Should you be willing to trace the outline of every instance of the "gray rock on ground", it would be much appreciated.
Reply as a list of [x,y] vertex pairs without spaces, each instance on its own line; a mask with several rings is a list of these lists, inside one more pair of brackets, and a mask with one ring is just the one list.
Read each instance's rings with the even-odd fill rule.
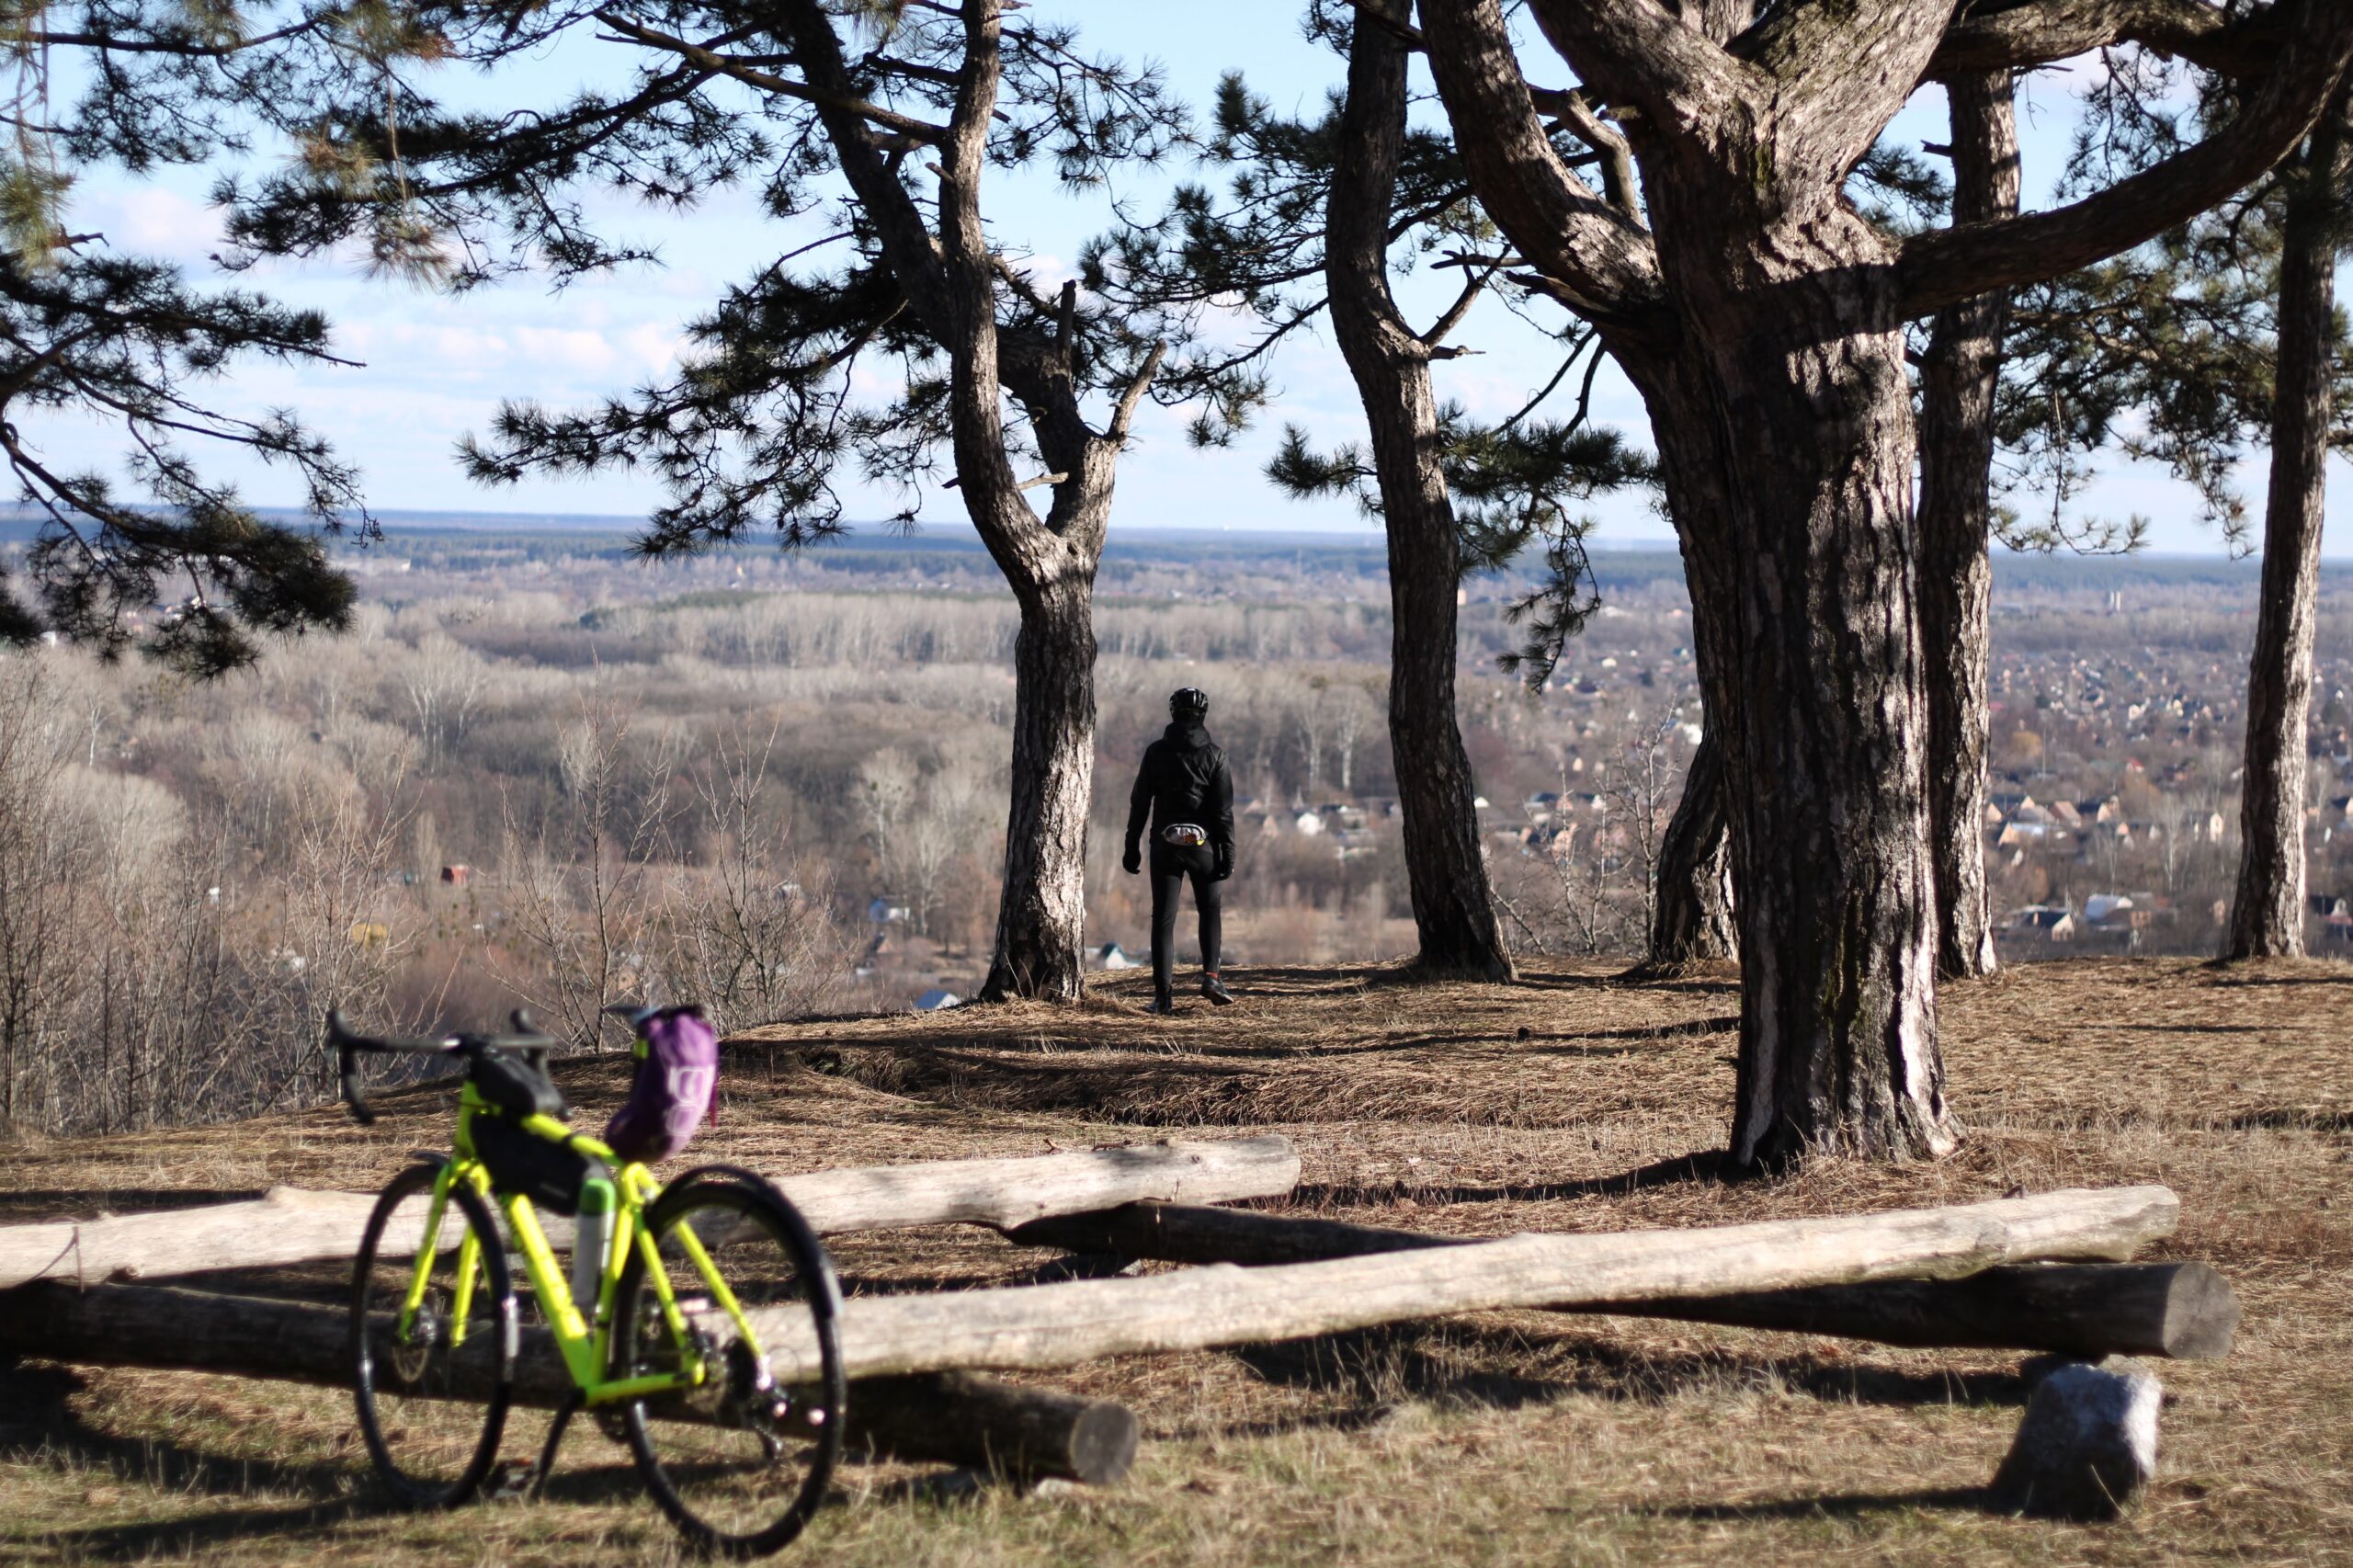
[[2012,1447],[1993,1481],[1990,1502],[1997,1511],[2085,1521],[2115,1519],[2140,1494],[2155,1471],[2162,1386],[2156,1378],[2130,1358],[2113,1358],[2100,1367],[2070,1362],[2050,1372],[2034,1390]]

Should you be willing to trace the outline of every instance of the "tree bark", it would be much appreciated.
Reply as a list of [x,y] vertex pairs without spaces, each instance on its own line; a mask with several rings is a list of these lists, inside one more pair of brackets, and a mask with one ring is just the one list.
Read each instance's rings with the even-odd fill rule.
[[[0,1295],[0,1351],[76,1363],[189,1370],[339,1387],[349,1381],[348,1314],[345,1310],[290,1301],[165,1288],[42,1284]],[[1106,1485],[1127,1473],[1140,1431],[1134,1415],[1120,1404],[955,1372],[863,1379],[850,1384],[846,1442],[851,1448],[915,1460],[987,1469],[1017,1480],[1054,1477]],[[542,1330],[525,1335],[516,1362],[516,1399],[524,1405],[552,1408],[573,1392],[572,1381],[551,1338]],[[485,1398],[490,1391],[489,1368],[460,1363],[457,1389],[464,1397]]]
[[[1729,472],[1704,425],[1690,426],[1672,411],[1703,397],[1677,347],[1637,379],[1652,411],[1663,484],[1686,563],[1695,654],[1703,694],[1702,733],[1662,845],[1656,895],[1643,973],[1670,974],[1690,963],[1737,957],[1738,935],[1722,727],[1729,711],[1716,705],[1733,699],[1729,673],[1733,652],[1724,643],[1722,613],[1730,597],[1722,563],[1733,546],[1724,477]],[[1689,0],[1679,6],[1685,22],[1697,24],[1711,41],[1723,45],[1755,22],[1756,0]],[[1640,217],[1630,195],[1617,199],[1630,216]],[[1641,357],[1648,361],[1661,358],[1654,347]],[[1665,385],[1680,379],[1687,383],[1670,392]]]
[[1665,841],[1658,903],[1644,970],[1662,973],[1696,960],[1738,956],[1738,930],[1733,823],[1728,805],[1726,729],[1740,696],[1736,675],[1741,658],[1731,564],[1738,552],[1729,482],[1738,470],[1718,449],[1718,433],[1710,422],[1688,417],[1688,410],[1705,406],[1709,395],[1703,371],[1679,347],[1613,340],[1613,350],[1646,403],[1657,449],[1660,478],[1685,564],[1703,712],[1703,733]]
[[[1954,1145],[1935,1028],[1933,877],[1927,847],[1924,700],[1913,595],[1909,403],[1898,334],[1873,341],[1795,341],[1762,321],[1723,344],[1717,358],[1730,449],[1795,457],[1757,465],[1741,531],[1753,544],[1734,563],[1745,642],[1727,767],[1731,810],[1739,819],[1738,918],[1744,972],[1742,1044],[1732,1149],[1736,1163],[1783,1164],[1813,1148],[1881,1156],[1941,1155]],[[1864,301],[1838,298],[1854,287],[1827,268],[1806,280],[1823,289],[1819,314],[1836,319]]]
[[1936,1037],[1933,881],[1927,849],[1923,687],[1915,596],[1910,399],[1900,334],[1860,325],[1892,319],[1882,269],[1863,264],[1877,236],[1833,213],[1817,225],[1752,238],[1762,275],[1694,301],[1693,332],[1722,479],[1715,487],[1734,548],[1711,547],[1693,581],[1703,648],[1712,646],[1710,712],[1722,720],[1743,975],[1742,1039],[1731,1150],[1737,1164],[1784,1165],[1810,1150],[1893,1157],[1941,1155],[1954,1145]]
[[[1922,639],[1927,668],[1930,821],[1937,886],[1938,974],[1947,979],[1983,976],[1997,968],[1984,859],[1987,775],[1991,501],[1995,392],[2000,371],[2008,294],[1999,290],[1945,308],[1935,317],[1922,373],[1919,527]],[[1956,223],[2011,218],[2019,209],[2019,166],[2012,86],[2006,70],[1949,79]]]
[[2335,279],[2339,232],[2347,210],[2336,186],[2346,99],[2341,94],[2316,129],[2290,182],[2282,234],[2275,381],[2260,604],[2249,671],[2241,812],[2242,854],[2223,958],[2302,955],[2306,890],[2305,812],[2308,723],[2332,405]]
[[1017,641],[1010,807],[995,954],[980,996],[991,1002],[1017,996],[1074,1001],[1084,987],[1085,873],[1097,721],[1094,674],[1097,646],[1092,626],[1093,561],[1080,573],[1041,590],[1017,589],[1022,617]]
[[1333,175],[1328,199],[1325,268],[1334,330],[1366,412],[1388,543],[1393,637],[1389,713],[1405,862],[1423,971],[1509,982],[1516,974],[1494,906],[1479,838],[1473,778],[1456,718],[1457,594],[1461,574],[1458,528],[1439,461],[1437,411],[1429,369],[1434,347],[1409,329],[1388,288],[1387,252],[1407,118],[1407,47],[1396,31],[1372,22],[1373,12],[1404,24],[1412,12],[1407,0],[1365,0],[1366,16],[1353,32],[1339,143],[1349,151]]
[[[1896,1280],[1660,1301],[1599,1302],[1578,1310],[1844,1336],[1915,1346],[2018,1348],[2097,1358],[2113,1353],[2212,1359],[2228,1355],[2241,1310],[2227,1279],[2203,1263],[2138,1265],[2030,1265],[1997,1267],[1959,1279]],[[1472,1239],[1244,1210],[1146,1203],[1109,1211],[1039,1220],[1006,1233],[1015,1244],[1195,1265],[1223,1263],[1259,1267],[1472,1244]]]
[[[1234,1141],[1185,1141],[1017,1158],[933,1162],[777,1176],[777,1185],[820,1235],[953,1222],[1006,1227],[1057,1213],[1084,1212],[1144,1199],[1211,1203],[1287,1195],[1297,1183],[1300,1162],[1287,1138],[1266,1136]],[[0,1289],[40,1278],[85,1283],[284,1266],[355,1256],[374,1196],[277,1187],[262,1199],[161,1212],[0,1227]],[[540,1222],[559,1249],[571,1246],[572,1221],[548,1213]],[[422,1205],[414,1224],[396,1220],[389,1244],[414,1246],[421,1235]]]
[[1723,801],[1722,749],[1709,718],[1687,771],[1677,806],[1661,842],[1656,897],[1643,973],[1667,975],[1696,962],[1733,958],[1737,949],[1729,838]]

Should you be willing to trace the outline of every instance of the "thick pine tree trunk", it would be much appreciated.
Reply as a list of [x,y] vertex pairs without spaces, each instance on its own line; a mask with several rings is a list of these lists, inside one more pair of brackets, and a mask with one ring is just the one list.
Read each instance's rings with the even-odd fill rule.
[[1732,834],[1735,825],[1727,806],[1726,760],[1733,706],[1741,699],[1735,679],[1740,654],[1732,633],[1738,624],[1729,566],[1738,552],[1729,484],[1740,467],[1722,451],[1714,424],[1688,411],[1709,407],[1714,394],[1701,368],[1677,347],[1659,347],[1615,341],[1612,350],[1644,400],[1657,445],[1660,479],[1684,559],[1705,729],[1663,845],[1657,903],[1642,973],[1668,973],[1691,961],[1738,956]]
[[1084,987],[1085,869],[1097,722],[1094,673],[1097,646],[1092,626],[1092,563],[1040,588],[1017,588],[1022,615],[1016,647],[1016,689],[1007,833],[995,956],[981,995],[993,1002],[1016,996],[1075,1001]]
[[1661,843],[1657,890],[1643,973],[1665,975],[1692,963],[1731,958],[1737,950],[1727,824],[1723,797],[1722,747],[1715,733],[1712,713],[1687,771],[1681,797]]
[[[1920,443],[1920,608],[1928,703],[1928,781],[1938,922],[1938,971],[1949,979],[1990,974],[1996,966],[1985,874],[1984,818],[1987,799],[1991,471],[1995,444],[1993,415],[2007,308],[2007,295],[1994,292],[1948,308],[1936,315],[1923,369]],[[1954,222],[1968,222],[2014,216],[2018,210],[2019,170],[2012,87],[2006,71],[1948,81],[1955,180]]]
[[[1334,328],[1366,410],[1388,541],[1393,622],[1389,716],[1407,873],[1423,970],[1508,982],[1516,975],[1493,904],[1478,835],[1472,775],[1456,719],[1457,592],[1461,577],[1460,536],[1438,456],[1438,417],[1429,371],[1432,350],[1407,327],[1387,288],[1386,252],[1406,122],[1407,51],[1394,31],[1369,21],[1354,32],[1341,141],[1351,152],[1333,177],[1327,211],[1326,271]],[[1411,13],[1403,0],[1388,0],[1400,22]]]
[[[906,254],[898,262],[933,291],[938,341],[949,349],[951,429],[959,487],[979,536],[1010,585],[1020,609],[1006,844],[995,953],[981,999],[1076,1000],[1084,989],[1085,863],[1095,747],[1093,585],[1106,535],[1118,456],[1161,356],[1154,350],[1120,397],[1108,429],[1097,435],[1080,414],[1074,284],[1065,288],[1063,318],[1054,335],[999,331],[995,269],[979,200],[1001,74],[998,0],[972,0],[964,8],[965,55],[949,133],[938,150],[938,242],[921,241],[895,175],[867,156],[844,163],[870,210],[895,212]],[[1053,501],[1042,519],[1030,507],[1013,469],[1002,407],[1009,392],[1025,410],[1038,453],[1050,467]]]
[[2317,583],[2330,431],[2336,233],[2345,209],[2336,186],[2345,100],[2341,96],[2316,129],[2290,190],[2282,237],[2276,374],[2260,607],[2249,676],[2241,821],[2242,858],[2223,957],[2231,960],[2302,954],[2306,876],[2304,828],[2308,719],[2317,605]]
[[1393,631],[1389,723],[1398,786],[1403,844],[1422,969],[1435,973],[1474,974],[1500,983],[1515,980],[1516,971],[1495,912],[1477,826],[1472,773],[1456,721],[1456,585],[1460,577],[1457,535],[1450,511],[1441,503],[1437,516],[1388,514]]
[[[1755,503],[1733,574],[1744,634],[1727,790],[1736,829],[1739,941],[1744,978],[1742,1046],[1732,1151],[1736,1163],[1783,1163],[1813,1146],[1878,1155],[1939,1154],[1952,1146],[1936,1035],[1934,883],[1927,842],[1925,702],[1914,604],[1910,400],[1897,334],[1743,343],[1716,357],[1733,450],[1763,455],[1745,467]],[[1846,313],[1834,300],[1806,325]],[[1841,285],[1819,274],[1807,281],[1826,293]]]
[[[1727,603],[1730,589],[1722,574],[1733,549],[1724,483],[1731,469],[1711,443],[1712,430],[1681,412],[1706,405],[1706,392],[1678,349],[1640,356],[1645,369],[1635,377],[1652,411],[1664,486],[1684,554],[1703,695],[1703,733],[1662,845],[1653,918],[1641,974],[1669,974],[1693,962],[1733,958],[1738,951],[1730,820],[1725,802],[1724,743],[1720,733],[1733,692],[1727,678],[1734,653],[1722,643],[1722,626],[1711,627],[1706,609]],[[1719,44],[1726,42],[1755,21],[1756,0],[1690,0],[1680,6],[1682,19]]]
[[[1928,722],[1918,614],[1915,438],[1902,326],[1909,314],[2113,255],[2243,187],[2277,159],[2353,62],[2353,6],[2281,7],[2294,21],[2264,85],[2225,133],[2100,195],[2050,213],[1899,242],[1870,225],[1841,195],[1846,176],[1924,73],[1956,14],[1953,6],[1775,6],[1749,48],[1719,51],[1678,30],[1692,13],[1636,0],[1537,1],[1531,17],[1577,74],[1631,118],[1648,225],[1610,214],[1561,163],[1540,121],[1500,0],[1423,0],[1424,41],[1467,169],[1490,216],[1569,304],[1650,364],[1620,356],[1653,409],[1660,442],[1713,443],[1723,517],[1682,517],[1711,714],[1722,720],[1743,974],[1742,1030],[1731,1153],[1737,1165],[1779,1162],[1813,1148],[1891,1156],[1941,1153],[1954,1145],[1936,1031],[1937,910],[1927,801]],[[1677,396],[1676,360],[1704,384]]]
[[[1894,1157],[1940,1155],[1953,1146],[1936,1026],[1934,885],[1927,835],[1926,697],[1917,628],[1911,394],[1884,269],[1865,265],[1885,242],[1851,217],[1836,212],[1746,237],[1756,271],[1724,285],[1691,268],[1683,321],[1696,351],[1633,375],[1652,404],[1707,416],[1660,442],[1692,585],[1703,685],[1722,744],[1743,983],[1742,1033],[1731,1153],[1738,1165],[1780,1165],[1812,1149]],[[1718,471],[1687,512],[1674,487],[1691,469],[1711,461]],[[1721,233],[1722,222],[1678,213],[1684,233]]]

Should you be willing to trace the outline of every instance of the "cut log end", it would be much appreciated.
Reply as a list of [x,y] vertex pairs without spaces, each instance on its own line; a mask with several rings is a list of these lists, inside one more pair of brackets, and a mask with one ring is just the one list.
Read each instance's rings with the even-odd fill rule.
[[851,1385],[851,1439],[876,1454],[952,1463],[1020,1483],[1054,1477],[1104,1486],[1125,1478],[1140,1445],[1141,1426],[1131,1410],[1119,1403],[959,1373],[937,1373],[864,1379]]
[[2165,1357],[2180,1359],[2211,1359],[2226,1358],[2232,1351],[2242,1307],[2225,1277],[2206,1264],[2193,1262],[2176,1266],[2165,1288],[2160,1350]]

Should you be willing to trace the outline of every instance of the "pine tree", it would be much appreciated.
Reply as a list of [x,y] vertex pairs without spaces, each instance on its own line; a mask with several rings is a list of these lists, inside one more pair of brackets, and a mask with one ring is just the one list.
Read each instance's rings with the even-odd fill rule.
[[[990,232],[983,189],[991,174],[1044,165],[1082,193],[1169,151],[1187,121],[1154,71],[1083,54],[1070,28],[1027,20],[998,0],[614,5],[590,7],[426,5],[401,15],[451,62],[519,91],[522,78],[501,68],[572,35],[625,44],[638,62],[626,86],[483,113],[444,106],[400,69],[321,76],[308,99],[320,153],[307,164],[224,194],[235,211],[232,233],[252,254],[309,254],[360,237],[402,266],[432,256],[460,289],[534,267],[563,278],[640,258],[590,221],[586,194],[610,187],[683,211],[717,186],[751,183],[782,230],[775,260],[729,289],[688,330],[690,350],[676,374],[588,410],[553,411],[517,400],[464,452],[474,478],[494,484],[534,474],[650,468],[669,492],[639,542],[655,557],[767,534],[801,546],[845,528],[836,480],[845,462],[907,492],[909,523],[926,483],[954,489],[1019,605],[1010,809],[995,955],[982,996],[1075,997],[1083,985],[1084,870],[1095,734],[1093,586],[1108,522],[1116,465],[1162,353],[1101,301],[1034,276],[1009,238]],[[898,390],[870,398],[857,390],[870,379]]]
[[[1499,0],[1423,0],[1424,37],[1461,158],[1485,210],[1562,300],[1597,327],[1649,407],[1670,510],[1683,534],[1703,689],[1724,738],[1745,985],[1731,1154],[1738,1165],[1781,1163],[1820,1147],[1903,1158],[1953,1147],[1936,1023],[1937,896],[1928,832],[1926,710],[1913,504],[1916,448],[1904,324],[1963,301],[2096,264],[2177,225],[2259,178],[2302,138],[2353,59],[2353,8],[2308,2],[2246,17],[2233,7],[2083,3],[1955,7],[1883,3],[1756,6],[1749,0],[1529,0],[1545,44],[1622,127],[1640,202],[1612,203],[1557,155]],[[2260,61],[2241,110],[2190,149],[2052,210],[1903,234],[1874,222],[1847,198],[1847,176],[1924,81],[2038,65],[2154,28],[2169,48],[2211,52],[2219,41]]]
[[[1483,295],[1529,310],[1444,135],[1409,125],[1409,60],[1418,40],[1407,0],[1315,1],[1304,29],[1347,61],[1347,83],[1313,119],[1279,116],[1234,73],[1221,85],[1206,153],[1223,187],[1183,186],[1165,218],[1129,224],[1089,250],[1089,284],[1154,320],[1177,347],[1159,395],[1197,400],[1196,441],[1220,445],[1267,401],[1272,358],[1301,331],[1327,319],[1349,366],[1368,420],[1369,442],[1316,453],[1299,426],[1290,426],[1267,477],[1293,496],[1347,495],[1385,527],[1393,622],[1389,726],[1398,781],[1404,852],[1423,972],[1509,979],[1514,970],[1493,906],[1472,801],[1476,793],[1455,715],[1456,589],[1466,573],[1501,569],[1531,553],[1540,563],[1539,586],[1507,609],[1525,639],[1506,663],[1538,690],[1597,601],[1583,541],[1590,523],[1574,506],[1599,492],[1649,482],[1648,461],[1585,415],[1598,353],[1591,331],[1572,333],[1559,375],[1513,417],[1481,425],[1433,394],[1431,367],[1460,353],[1449,341]],[[1454,301],[1425,330],[1409,324],[1390,286],[1392,274],[1452,247],[1438,263],[1463,277]],[[1583,359],[1586,394],[1565,422],[1536,415]],[[1240,348],[1225,347],[1220,330],[1238,310],[1253,329]]]
[[[293,21],[266,44],[254,41],[259,21],[226,6],[93,5],[70,17],[54,6],[16,9],[0,25],[16,74],[11,139],[0,150],[0,447],[34,533],[17,570],[0,580],[0,639],[21,643],[52,633],[115,656],[134,648],[196,675],[215,675],[253,661],[264,638],[344,626],[354,590],[325,552],[331,535],[375,536],[358,495],[358,474],[290,411],[240,418],[210,406],[205,392],[236,366],[259,361],[338,365],[324,318],[243,290],[198,288],[171,265],[116,253],[103,235],[70,231],[75,177],[108,165],[138,175],[165,164],[200,164],[237,146],[244,132],[233,89],[269,51],[305,38],[320,59],[342,49],[324,16]],[[233,448],[291,471],[303,491],[301,525],[265,519],[228,483],[204,475],[201,453]],[[98,418],[122,432],[118,472],[68,472],[43,448],[35,421],[63,416]],[[51,108],[51,80],[66,74],[85,85],[78,103]]]
[[[2234,551],[2252,548],[2250,517],[2231,477],[2242,455],[2259,443],[2272,451],[2257,626],[2250,660],[2241,809],[2241,865],[2223,949],[2227,959],[2302,953],[2305,900],[2305,757],[2326,452],[2347,434],[2353,359],[2334,298],[2334,269],[2353,218],[2342,91],[2302,146],[2272,174],[2215,210],[2118,258],[2039,286],[2019,301],[2020,330],[2005,369],[1996,422],[2014,467],[2008,483],[2046,492],[2041,516],[2006,518],[1999,532],[2018,548],[2132,548],[2146,523],[2080,517],[2068,505],[2098,455],[2113,452],[2160,464],[2199,492],[2206,518]],[[2091,96],[2066,179],[2071,187],[2135,173],[2181,150],[2193,125],[2224,123],[2237,109],[2252,63],[2223,57],[2194,66],[2136,51],[2110,55]]]

